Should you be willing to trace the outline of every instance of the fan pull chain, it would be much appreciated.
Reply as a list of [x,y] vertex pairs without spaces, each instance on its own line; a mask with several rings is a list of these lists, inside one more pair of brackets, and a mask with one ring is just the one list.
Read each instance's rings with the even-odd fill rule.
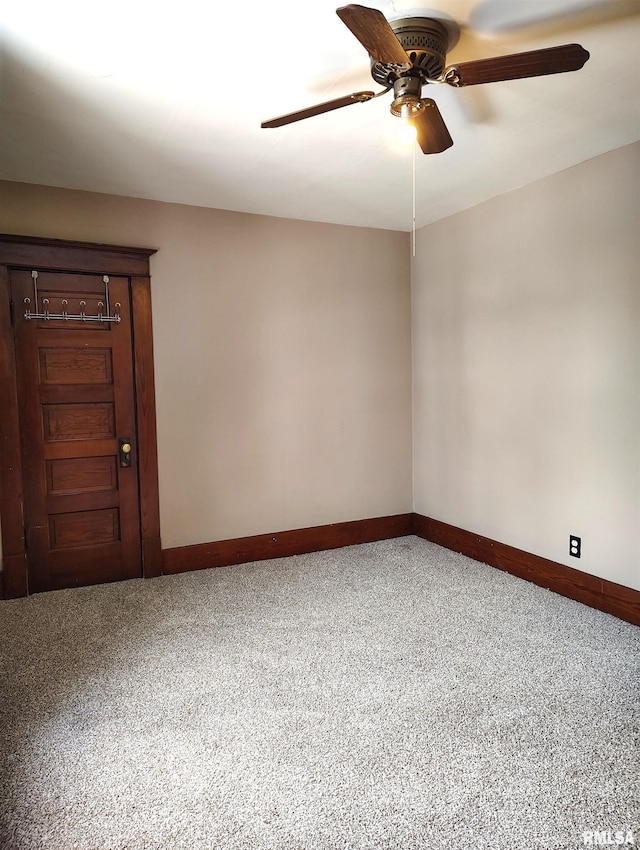
[[415,142],[412,146],[412,256],[416,257],[416,145]]

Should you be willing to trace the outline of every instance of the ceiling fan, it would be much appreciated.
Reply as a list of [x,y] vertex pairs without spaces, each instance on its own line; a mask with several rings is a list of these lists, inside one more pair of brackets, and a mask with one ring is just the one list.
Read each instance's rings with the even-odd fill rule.
[[373,80],[385,87],[381,92],[360,91],[263,122],[261,128],[275,128],[353,104],[366,102],[393,90],[392,115],[399,117],[425,154],[441,153],[454,144],[435,101],[421,96],[423,84],[442,83],[458,87],[580,70],[589,58],[590,53],[577,43],[461,63],[446,66],[446,55],[457,39],[457,26],[446,25],[439,19],[423,17],[410,17],[388,22],[379,10],[353,4],[336,9],[338,16],[369,53]]

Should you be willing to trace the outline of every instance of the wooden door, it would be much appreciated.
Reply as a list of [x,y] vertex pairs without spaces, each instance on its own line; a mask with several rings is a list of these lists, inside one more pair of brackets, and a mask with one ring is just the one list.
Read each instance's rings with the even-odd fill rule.
[[14,309],[14,330],[24,495],[24,515],[30,592],[137,577],[142,575],[137,465],[134,379],[129,278],[113,275],[107,278],[111,311],[118,309],[121,322],[25,318],[25,298],[30,298],[29,309],[56,315],[106,315],[103,275],[39,271],[37,277],[38,305],[34,297],[34,282],[31,271],[11,269],[9,278]]

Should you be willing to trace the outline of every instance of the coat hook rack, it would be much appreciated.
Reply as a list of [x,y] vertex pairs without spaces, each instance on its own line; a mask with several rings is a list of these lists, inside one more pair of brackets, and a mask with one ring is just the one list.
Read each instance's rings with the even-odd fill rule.
[[94,315],[85,314],[86,301],[79,300],[80,314],[71,314],[67,312],[68,299],[61,300],[62,313],[51,313],[48,308],[51,299],[43,298],[40,305],[37,286],[38,272],[34,270],[31,274],[33,280],[35,313],[30,310],[31,300],[28,296],[23,300],[26,306],[25,319],[49,320],[107,322],[119,323],[121,319],[120,314],[121,302],[116,302],[114,306],[114,314],[110,315],[109,290],[109,276],[104,274],[103,279],[105,290],[104,301],[99,301],[97,306],[98,312]]

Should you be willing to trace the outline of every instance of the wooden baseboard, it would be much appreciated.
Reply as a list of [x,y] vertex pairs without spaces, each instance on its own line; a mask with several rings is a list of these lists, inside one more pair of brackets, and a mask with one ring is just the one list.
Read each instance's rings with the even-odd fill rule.
[[490,539],[418,514],[413,514],[413,533],[422,538],[502,570],[594,608],[613,615],[632,624],[640,626],[640,592]]
[[234,565],[248,562],[295,555],[404,536],[412,534],[413,514],[407,514],[346,522],[308,528],[167,549],[163,550],[163,573],[174,574],[193,570]]
[[640,626],[640,592],[439,521],[415,513],[354,521],[174,548],[163,550],[163,574],[174,574],[194,570],[233,565],[336,548],[415,534],[420,537],[526,580],[631,623]]

